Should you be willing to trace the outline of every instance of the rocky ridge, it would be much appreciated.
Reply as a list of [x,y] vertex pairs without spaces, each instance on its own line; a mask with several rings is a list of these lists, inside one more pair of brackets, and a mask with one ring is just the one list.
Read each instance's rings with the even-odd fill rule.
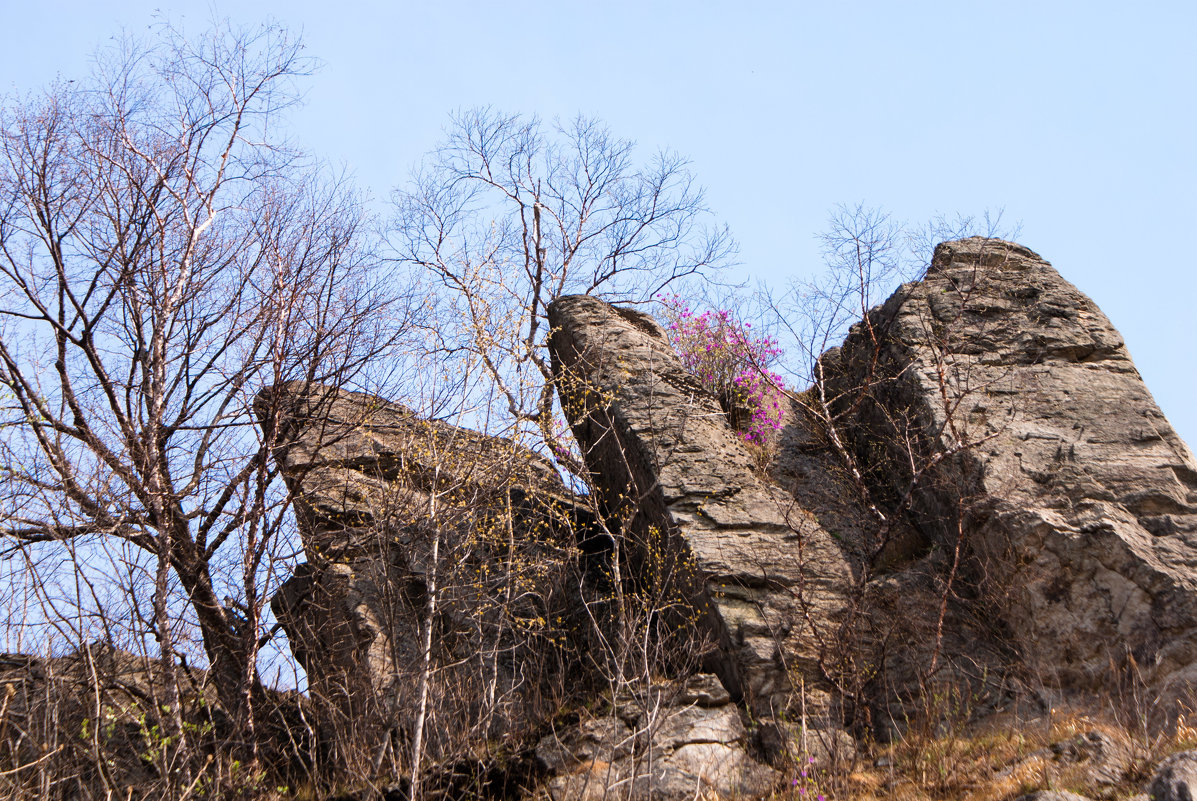
[[[343,699],[326,709],[341,725],[374,714],[380,753],[401,743],[412,721],[411,680],[434,562],[428,533],[435,529],[474,566],[496,565],[509,550],[482,545],[475,534],[502,520],[536,571],[529,610],[587,610],[600,629],[615,618],[608,593],[618,584],[636,599],[650,599],[642,620],[664,677],[619,683],[592,711],[571,722],[529,708],[532,686],[517,681],[533,663],[543,680],[581,690],[585,672],[613,662],[560,659],[547,669],[531,643],[489,639],[471,609],[491,608],[500,584],[463,591],[438,611],[445,663],[485,667],[485,653],[513,652],[489,687],[517,713],[492,718],[530,741],[547,792],[557,801],[617,793],[629,798],[702,792],[760,798],[781,779],[766,762],[792,757],[798,731],[817,731],[839,743],[842,728],[882,738],[901,728],[912,700],[932,686],[965,686],[980,715],[1026,693],[1049,707],[1131,681],[1158,697],[1165,712],[1192,693],[1197,665],[1197,463],[1157,409],[1116,332],[1098,308],[1035,253],[1014,243],[972,238],[940,245],[925,279],[902,287],[821,360],[829,400],[821,408],[811,395],[797,397],[769,477],[759,471],[717,404],[683,368],[659,325],[646,315],[587,297],[560,297],[549,308],[558,393],[593,483],[589,497],[572,496],[546,461],[509,443],[416,418],[409,411],[368,396],[289,387],[268,396],[290,404],[291,443],[275,456],[294,491],[309,561],[276,599],[276,609],[319,692]],[[485,686],[457,680],[467,701],[441,710],[471,720]],[[454,515],[431,513],[433,499],[453,496]],[[717,679],[709,703],[685,689]],[[852,666],[877,666],[854,684],[844,672]],[[633,715],[626,698],[659,699]],[[379,699],[369,711],[353,706],[358,695]],[[570,653],[587,652],[582,625]],[[581,545],[590,567],[571,572]]]
[[[966,550],[967,583],[1000,618],[1029,681],[1063,694],[1111,688],[1127,670],[1154,692],[1177,698],[1193,690],[1197,667],[1197,462],[1161,413],[1131,361],[1121,337],[1097,307],[1034,252],[1012,243],[976,238],[940,244],[924,280],[904,286],[869,316],[872,328],[884,334],[875,346],[861,325],[824,362],[842,388],[861,384],[869,375],[882,386],[845,426],[860,452],[888,452],[878,476],[878,493],[893,495],[910,476],[899,465],[910,457],[891,443],[917,439],[922,460],[951,455],[916,492],[911,512],[927,551],[951,554],[959,540]],[[893,420],[910,422],[899,432]]]

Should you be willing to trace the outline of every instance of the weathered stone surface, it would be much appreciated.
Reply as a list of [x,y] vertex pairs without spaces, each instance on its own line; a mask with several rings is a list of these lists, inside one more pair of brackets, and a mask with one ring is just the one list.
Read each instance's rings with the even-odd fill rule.
[[819,653],[836,636],[836,618],[850,575],[844,556],[813,517],[782,490],[765,482],[753,469],[751,458],[731,429],[718,404],[681,365],[660,326],[643,313],[612,306],[589,296],[560,297],[548,309],[554,331],[550,344],[563,405],[588,466],[603,489],[609,518],[623,542],[629,576],[670,573],[676,597],[685,599],[698,617],[697,630],[713,649],[706,662],[733,695],[764,715],[777,714],[791,699],[791,676],[806,676],[813,696],[821,685]]
[[[981,715],[1008,702],[1007,670],[1015,661],[1008,644],[993,637],[991,620],[949,592],[941,626],[938,616],[944,596],[944,549],[928,552],[927,535],[903,515],[889,514],[888,531],[882,532],[882,522],[869,507],[845,461],[832,444],[825,422],[811,413],[818,402],[813,389],[793,399],[784,419],[769,475],[805,507],[842,548],[858,582],[853,602],[858,613],[841,632],[841,653],[850,654],[842,681],[858,688],[859,700],[869,707],[867,718],[875,738],[886,741],[914,717],[938,714],[925,696],[939,696],[942,713]],[[851,755],[852,746],[824,736],[811,753]],[[853,672],[862,665],[877,666],[868,677]],[[858,464],[867,477],[870,465],[863,458]],[[867,715],[857,713],[856,720],[863,726]]]
[[1151,801],[1193,801],[1197,796],[1197,751],[1186,751],[1169,756],[1158,767],[1148,787],[1148,795]]
[[1091,782],[1100,785],[1116,785],[1122,782],[1133,765],[1134,754],[1128,745],[1099,730],[1091,730],[1064,741],[1052,744],[1050,750],[1053,760],[1058,763],[1084,766]]
[[1033,751],[995,774],[995,778],[1006,779],[1017,776],[1037,776],[1053,784],[1087,788],[1099,797],[1108,797],[1115,788],[1122,788],[1134,770],[1136,763],[1136,752],[1124,738],[1112,736],[1109,732],[1094,729]]
[[[280,443],[273,455],[293,491],[305,547],[328,559],[345,561],[364,549],[369,557],[377,556],[378,524],[396,519],[413,520],[429,516],[430,492],[436,488],[440,505],[474,512],[510,502],[527,529],[568,524],[558,507],[570,508],[574,500],[549,461],[514,442],[424,418],[400,404],[364,393],[292,382],[262,391],[254,405],[261,420],[278,419]],[[546,530],[537,533],[546,540],[562,533]]]
[[[1009,242],[975,238],[940,244],[925,280],[905,286],[869,316],[873,330],[881,332],[880,349],[873,346],[865,328],[857,326],[842,348],[825,355],[824,363],[847,391],[867,376],[876,383],[873,406],[862,410],[853,433],[859,453],[890,452],[889,465],[878,472],[881,492],[899,496],[910,475],[900,468],[905,452],[894,443],[906,433],[918,434],[923,460],[951,455],[920,489],[914,509],[930,549],[951,554],[957,540],[952,521],[963,514],[970,580],[1006,628],[1032,677],[1065,691],[1095,688],[1112,678],[1109,669],[1130,670],[1158,692],[1189,692],[1197,673],[1197,463],[1160,412],[1135,369],[1119,335],[1096,306],[1034,252]],[[914,422],[906,431],[896,431],[894,420]]]
[[683,685],[674,703],[675,707],[692,704],[700,707],[719,707],[731,702],[730,694],[714,674],[699,673],[689,678]]
[[[857,741],[846,731],[831,728],[821,729],[803,728],[800,723],[783,723],[779,725],[779,734],[785,738],[784,746],[779,752],[787,757],[791,757],[800,765],[815,765],[820,770],[826,770],[831,766],[846,766],[860,753]],[[776,751],[770,748],[769,752]]]
[[549,735],[540,740],[535,749],[536,757],[542,766],[551,773],[558,774],[575,771],[579,766],[599,760],[610,762],[630,757],[634,751],[636,743],[636,735],[632,728],[617,716],[605,716],[582,722],[562,732]]
[[288,383],[261,393],[257,410],[262,422],[277,421],[280,445],[273,454],[293,494],[308,563],[299,566],[271,603],[309,680],[325,733],[342,741],[328,744],[337,753],[380,753],[406,731],[417,709],[429,589],[437,582],[429,713],[437,720],[426,740],[430,756],[463,744],[463,738],[497,736],[487,728],[518,728],[543,710],[531,701],[562,658],[534,633],[577,604],[571,549],[574,500],[549,462],[512,442],[418,417],[410,409],[367,394]]
[[539,762],[551,775],[545,784],[554,800],[622,797],[634,801],[653,798],[684,799],[699,797],[762,797],[778,786],[782,775],[749,755],[749,743],[740,708],[732,703],[698,705],[688,699],[697,695],[708,702],[712,695],[702,692],[703,685],[709,685],[714,676],[699,674],[680,687],[653,686],[637,701],[625,699],[604,717],[589,719],[542,738],[535,750]]

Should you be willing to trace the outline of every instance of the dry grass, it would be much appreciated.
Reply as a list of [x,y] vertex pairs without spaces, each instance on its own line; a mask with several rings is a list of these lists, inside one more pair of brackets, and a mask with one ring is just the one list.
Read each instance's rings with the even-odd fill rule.
[[[1048,715],[1031,718],[1009,714],[993,716],[982,724],[937,734],[910,732],[894,743],[873,746],[851,767],[815,775],[802,794],[800,785],[785,789],[775,801],[816,801],[819,794],[829,801],[1009,801],[1027,793],[1050,789],[1071,791],[1096,800],[1122,801],[1142,792],[1158,762],[1174,752],[1197,748],[1197,728],[1182,714],[1174,728],[1149,738],[1104,716],[1078,710],[1054,710]],[[1067,744],[1098,733],[1125,755],[1121,781],[1105,784],[1094,774],[1095,761],[1067,757]]]

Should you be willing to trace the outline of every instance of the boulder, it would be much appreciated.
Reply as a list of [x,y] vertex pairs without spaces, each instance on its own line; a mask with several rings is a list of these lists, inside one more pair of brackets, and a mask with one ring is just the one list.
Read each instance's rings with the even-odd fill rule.
[[1193,801],[1197,796],[1197,751],[1185,751],[1170,756],[1159,765],[1148,787],[1148,796],[1151,801]]
[[717,674],[733,697],[764,717],[780,714],[796,697],[800,678],[807,692],[812,720],[827,715],[827,688],[819,665],[838,637],[838,615],[852,577],[842,552],[809,511],[754,470],[753,461],[717,402],[680,363],[661,327],[647,315],[587,296],[566,296],[548,306],[553,366],[563,407],[602,498],[609,529],[618,541],[625,576],[658,583],[650,590],[678,615],[671,625],[688,631],[708,670]]
[[541,739],[535,750],[539,764],[550,774],[545,785],[554,801],[618,797],[636,801],[658,798],[683,800],[698,797],[765,797],[780,784],[781,774],[752,757],[750,739],[742,720],[743,711],[715,689],[719,682],[713,675],[699,674],[679,683],[656,683],[623,695],[605,715],[561,728]]
[[[420,704],[423,676],[429,676],[426,750],[431,757],[470,749],[470,739],[517,736],[555,703],[553,685],[565,681],[558,622],[579,613],[572,527],[581,511],[549,462],[516,443],[421,417],[405,407],[368,394],[292,383],[261,392],[255,409],[263,427],[277,426],[275,459],[292,494],[307,562],[298,566],[271,603],[308,678],[310,691],[335,761],[362,754],[375,769],[389,749],[402,748]],[[426,673],[423,646],[434,591],[433,635]]]
[[[880,498],[901,499],[916,484],[909,512],[923,539],[910,553],[949,555],[962,545],[961,576],[992,624],[999,625],[1032,681],[1067,692],[1096,690],[1128,677],[1168,696],[1191,691],[1197,671],[1197,463],[1152,399],[1116,330],[1098,307],[1034,252],[1011,242],[974,238],[940,244],[924,280],[904,286],[853,329],[843,346],[822,359],[842,404],[858,405],[846,428]],[[923,471],[915,482],[912,464]]]

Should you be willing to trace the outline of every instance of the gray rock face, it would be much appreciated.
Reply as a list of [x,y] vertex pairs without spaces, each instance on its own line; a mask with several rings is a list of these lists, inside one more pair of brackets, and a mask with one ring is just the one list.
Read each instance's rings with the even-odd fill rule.
[[1148,787],[1148,795],[1151,801],[1193,801],[1197,796],[1197,751],[1185,751],[1171,756],[1163,761],[1158,767]]
[[[825,765],[852,756],[856,742],[832,725],[840,701],[826,677],[848,664],[865,676],[844,695],[853,703],[880,696],[877,733],[917,708],[934,717],[928,698],[964,699],[966,716],[1003,704],[1012,682],[1077,696],[1132,678],[1165,710],[1197,685],[1197,461],[1160,414],[1111,324],[1093,304],[1032,251],[1011,243],[971,238],[940,245],[925,280],[904,286],[822,359],[846,450],[833,447],[819,421],[794,404],[767,479],[730,426],[723,410],[678,361],[662,328],[647,316],[588,297],[561,297],[549,307],[552,358],[562,404],[591,475],[601,518],[580,535],[578,504],[549,462],[509,442],[419,418],[401,406],[356,393],[286,385],[262,394],[259,415],[280,425],[279,465],[294,494],[307,560],[273,600],[329,728],[359,738],[345,752],[385,755],[412,723],[431,587],[436,586],[430,757],[469,743],[548,729],[555,710],[534,703],[565,670],[560,640],[538,627],[583,609],[599,649],[586,655],[595,674],[632,661],[610,644],[634,629],[642,663],[675,678],[667,695],[619,672],[624,694],[608,700],[608,711],[540,738],[534,752],[553,799],[761,797],[776,789],[779,774],[750,755],[805,752]],[[1032,755],[1058,769],[1086,771],[1090,787],[1124,783],[1133,763],[1127,747],[1095,731]],[[1197,756],[1182,755],[1161,765],[1151,798],[1187,798]],[[578,581],[577,541],[610,546],[595,584]],[[613,610],[612,588],[644,608]],[[890,515],[883,526],[868,503]],[[850,459],[861,481],[845,474]]]
[[731,703],[716,676],[700,673],[681,686],[662,693],[660,686],[651,688],[640,697],[623,697],[606,716],[583,721],[542,738],[534,750],[539,762],[550,774],[546,786],[554,801],[619,797],[634,801],[656,798],[684,800],[699,797],[763,797],[778,786],[782,775],[748,755],[748,738],[739,707]]
[[560,297],[549,308],[553,363],[564,408],[588,466],[606,495],[607,516],[621,541],[625,574],[669,576],[670,593],[691,608],[696,630],[710,648],[706,662],[733,695],[765,717],[779,713],[794,697],[794,678],[804,677],[811,695],[809,710],[822,710],[827,704],[818,663],[822,651],[837,635],[836,617],[850,576],[847,563],[827,533],[793,498],[754,473],[751,460],[720,408],[680,363],[662,330],[650,317],[585,296]]
[[376,554],[379,525],[393,519],[414,520],[441,513],[428,506],[435,492],[442,507],[463,513],[511,504],[515,513],[545,528],[545,538],[561,535],[549,527],[568,528],[568,520],[554,507],[568,507],[573,501],[550,462],[513,442],[424,418],[403,406],[369,394],[293,382],[261,392],[255,405],[261,419],[278,418],[280,444],[273,455],[293,492],[305,548],[329,560],[346,561],[362,553]]
[[568,591],[577,584],[570,555],[573,498],[548,462],[511,442],[421,418],[400,405],[361,393],[285,384],[259,396],[259,418],[279,421],[281,444],[274,456],[294,496],[307,563],[299,566],[271,602],[298,659],[308,673],[311,695],[324,724],[322,731],[339,739],[328,747],[342,754],[383,752],[396,737],[401,742],[417,709],[430,593],[435,586],[428,746],[431,756],[462,745],[465,738],[485,739],[504,727],[515,730],[544,711],[528,700],[561,670],[561,656],[538,633],[576,604]]
[[1048,686],[1071,690],[1096,688],[1111,679],[1110,666],[1131,672],[1158,692],[1188,692],[1197,674],[1197,463],[1159,410],[1134,367],[1120,337],[1098,308],[1034,252],[1012,243],[976,238],[940,244],[925,280],[904,286],[870,316],[872,329],[882,334],[877,348],[859,324],[842,347],[823,358],[847,398],[866,379],[875,387],[870,403],[862,405],[851,432],[859,453],[870,457],[878,493],[899,498],[910,477],[908,452],[894,443],[916,441],[924,464],[939,454],[951,456],[921,481],[913,511],[927,537],[925,549],[951,554],[957,540],[953,521],[961,517],[970,562],[963,567],[1007,629],[1031,674]]

